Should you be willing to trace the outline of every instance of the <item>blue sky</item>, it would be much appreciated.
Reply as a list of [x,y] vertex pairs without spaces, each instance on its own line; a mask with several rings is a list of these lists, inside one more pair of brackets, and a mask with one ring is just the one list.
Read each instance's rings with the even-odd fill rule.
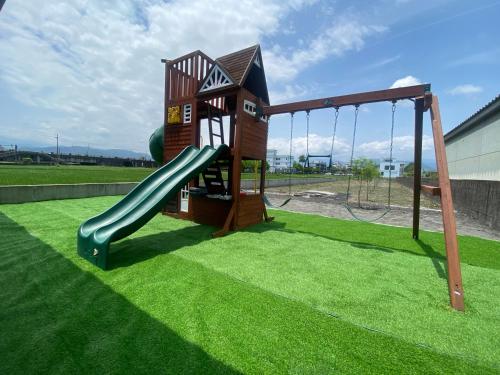
[[[386,88],[417,83],[431,83],[433,92],[439,96],[444,130],[450,130],[499,94],[500,69],[500,1],[438,1],[427,2],[407,0],[355,1],[274,0],[214,1],[180,0],[102,1],[26,2],[7,0],[0,14],[0,144],[12,143],[38,145],[53,144],[56,133],[60,134],[62,144],[146,151],[149,134],[163,122],[163,71],[160,58],[172,58],[199,48],[213,58],[257,43],[261,44],[272,104]],[[355,156],[387,157],[390,129],[390,103],[365,105],[360,108]],[[398,103],[396,114],[395,156],[409,161],[413,153],[413,112],[410,102]],[[315,153],[329,152],[333,117],[332,110],[311,111],[310,150]],[[343,108],[340,113],[335,153],[338,159],[347,159],[352,136],[353,108]],[[284,152],[288,149],[289,117],[276,115],[271,121],[269,146]],[[305,152],[305,116],[297,113],[295,123],[294,154]],[[431,130],[427,114],[424,135],[424,157],[433,158]]]

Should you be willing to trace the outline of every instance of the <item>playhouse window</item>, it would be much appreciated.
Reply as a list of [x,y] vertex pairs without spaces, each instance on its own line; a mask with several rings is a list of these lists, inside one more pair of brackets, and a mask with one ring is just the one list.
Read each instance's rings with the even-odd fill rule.
[[256,104],[248,100],[244,100],[244,111],[253,116],[255,115],[256,111]]
[[192,107],[192,105],[190,104],[185,104],[183,108],[183,123],[191,123]]

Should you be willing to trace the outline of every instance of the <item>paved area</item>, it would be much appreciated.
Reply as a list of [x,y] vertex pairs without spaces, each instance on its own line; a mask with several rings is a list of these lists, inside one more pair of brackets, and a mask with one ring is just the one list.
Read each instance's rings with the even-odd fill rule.
[[[312,213],[344,219],[355,220],[347,210],[344,205],[345,201],[345,195],[316,191],[306,191],[295,197],[285,206],[281,209],[298,212]],[[457,230],[459,234],[475,236],[489,239],[500,240],[500,233],[492,229],[478,223],[472,219],[460,213],[456,213],[457,223]],[[411,227],[413,215],[412,208],[399,206],[392,206],[390,211],[382,218],[376,221],[377,223],[398,226]],[[441,211],[436,209],[421,208],[420,229],[435,231],[443,231]],[[357,209],[353,207],[353,211],[356,215],[369,220],[377,218],[384,212],[384,208],[376,209]],[[266,193],[271,203],[278,205],[286,199],[288,194]]]

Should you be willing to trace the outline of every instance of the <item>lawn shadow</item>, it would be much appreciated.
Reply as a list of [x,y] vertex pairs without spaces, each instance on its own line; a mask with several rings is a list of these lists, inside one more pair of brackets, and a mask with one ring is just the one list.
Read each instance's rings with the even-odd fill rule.
[[155,257],[159,255],[166,254],[187,246],[192,246],[204,241],[208,241],[212,239],[212,234],[217,228],[204,225],[194,225],[175,230],[166,230],[163,232],[132,238],[128,238],[113,244],[110,249],[108,269],[114,269],[129,266]]
[[447,259],[433,249],[434,248],[420,240],[421,239],[416,239],[415,241],[431,260],[436,271],[439,277],[443,279],[447,279],[447,274],[445,269],[440,261],[440,260],[444,260]]
[[[218,228],[202,224],[185,227],[180,229],[162,232],[144,236],[126,239],[113,244],[110,249],[108,268],[109,270],[123,267],[127,267],[136,263],[142,262],[160,255],[172,252],[187,246],[193,246],[205,241],[213,240],[212,235]],[[253,231],[253,228],[259,228],[258,231],[263,232],[279,228],[284,229],[284,223],[272,222],[245,228],[243,231]],[[230,236],[236,232],[230,231],[224,237]]]
[[[291,233],[297,233],[306,234],[315,237],[347,243],[354,247],[365,250],[374,250],[386,253],[402,252],[424,257],[428,257],[431,261],[435,269],[439,278],[447,279],[446,272],[440,261],[447,259],[433,248],[433,247],[419,239],[415,241],[424,253],[420,253],[409,249],[404,249],[393,247],[381,246],[368,243],[343,239],[338,236],[321,234],[310,231],[305,231],[286,228],[286,224],[274,220],[273,222],[258,226],[251,227],[245,230],[256,232],[261,232],[269,230],[273,230]],[[265,225],[271,226],[266,229]]]
[[0,231],[3,237],[0,246],[0,329],[1,333],[0,352],[4,354],[0,363],[0,373],[8,374],[21,373],[130,373],[134,374],[141,373],[216,373],[237,374],[236,370],[212,357],[198,346],[185,340],[175,332],[137,307],[89,272],[85,272],[50,246],[28,233],[26,229],[0,212]]
[[394,252],[394,250],[389,248],[377,246],[372,244],[360,242],[350,241],[338,238],[332,236],[328,236],[308,231],[304,231],[286,228],[286,224],[278,221],[274,221],[270,223],[265,223],[247,228],[244,229],[245,231],[250,232],[260,233],[271,230],[279,231],[288,233],[292,234],[296,233],[305,234],[315,237],[322,238],[330,240],[334,240],[340,242],[348,243],[353,246],[362,249],[375,250],[383,252],[390,253]]

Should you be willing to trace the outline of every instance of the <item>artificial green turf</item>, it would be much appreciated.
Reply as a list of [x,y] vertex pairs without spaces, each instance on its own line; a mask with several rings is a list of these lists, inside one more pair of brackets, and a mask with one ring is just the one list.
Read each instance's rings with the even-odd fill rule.
[[[38,165],[0,165],[0,185],[28,185],[94,183],[133,182],[139,182],[155,171],[153,168],[127,167],[92,166],[66,165],[54,166]],[[267,179],[289,179],[289,174],[269,174],[265,175]],[[312,175],[294,174],[293,178],[313,178],[332,177],[318,174]],[[247,180],[252,180],[256,177],[254,173],[242,173],[242,179]],[[223,177],[227,178],[226,172]]]
[[209,239],[212,228],[159,216],[131,237],[112,246],[111,270],[102,272],[76,255],[76,229],[80,222],[116,202],[117,198],[98,198],[0,206],[0,278],[2,285],[0,292],[0,373],[159,373],[375,373],[499,373],[499,345],[497,332],[500,321],[500,272],[494,267],[471,265],[498,256],[498,242],[469,238],[461,245],[463,254],[481,252],[475,257],[462,257],[467,312],[463,314],[449,310],[442,260],[430,256],[440,252],[442,239],[439,234],[423,233],[421,241],[433,251],[410,247],[411,241],[396,228],[275,211],[276,222],[263,224],[215,240]]
[[4,165],[0,167],[0,185],[15,185],[60,184],[89,183],[137,182],[142,180],[154,171],[154,168],[124,167],[90,166],[68,166],[62,165],[58,166],[14,165]]

